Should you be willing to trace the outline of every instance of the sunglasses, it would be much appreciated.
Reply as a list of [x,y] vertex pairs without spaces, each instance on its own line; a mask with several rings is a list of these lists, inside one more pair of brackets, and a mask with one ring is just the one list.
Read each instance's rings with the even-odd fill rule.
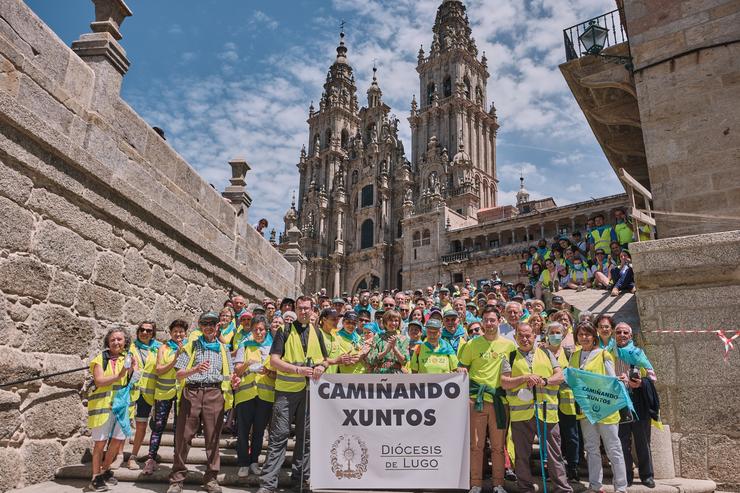
[[363,318],[359,319],[359,322],[364,323],[369,323],[370,321],[370,319],[368,318]]
[[396,306],[394,304],[390,304],[386,303],[387,304],[382,305],[387,308],[388,307],[392,307]]
[[217,322],[209,321],[210,322],[205,322],[201,323],[202,326],[209,327],[215,327],[217,324]]
[[138,333],[153,333],[153,329],[139,329]]

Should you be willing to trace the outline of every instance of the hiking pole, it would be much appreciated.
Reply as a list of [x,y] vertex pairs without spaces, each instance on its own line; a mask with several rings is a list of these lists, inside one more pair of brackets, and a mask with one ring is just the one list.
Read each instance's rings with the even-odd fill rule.
[[[538,439],[539,445],[539,453],[541,474],[543,482],[543,493],[547,493],[547,482],[545,474],[544,465],[545,456],[543,454],[543,442],[539,424],[539,415],[537,399],[537,389],[536,385],[532,387],[533,394],[535,417],[536,431]],[[543,417],[544,419],[544,412]]]
[[[307,430],[306,430],[309,417],[309,408],[310,386],[310,379],[306,378],[306,388],[304,406],[304,413],[303,430],[301,442],[301,448],[302,452],[301,457],[301,469],[299,493],[303,493],[304,487],[304,479],[306,464],[305,460],[306,456],[306,436]],[[306,361],[306,367],[312,367],[312,359],[309,357]],[[293,459],[295,460],[295,449]]]

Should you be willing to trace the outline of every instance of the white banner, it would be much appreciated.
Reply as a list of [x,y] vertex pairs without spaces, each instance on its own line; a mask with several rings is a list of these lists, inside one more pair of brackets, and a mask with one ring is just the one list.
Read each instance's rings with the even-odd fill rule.
[[445,374],[394,374],[324,375],[317,381],[312,381],[310,391],[310,483],[312,489],[384,489],[388,490],[435,489],[469,489],[469,414],[468,379],[465,373]]

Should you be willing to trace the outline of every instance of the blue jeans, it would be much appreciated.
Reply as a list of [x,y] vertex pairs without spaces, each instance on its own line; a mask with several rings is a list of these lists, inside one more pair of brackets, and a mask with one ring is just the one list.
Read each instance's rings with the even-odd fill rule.
[[569,468],[573,469],[577,467],[579,463],[580,452],[579,448],[579,429],[578,422],[575,415],[566,415],[559,411],[558,412],[560,428],[561,447],[563,452],[563,456]]

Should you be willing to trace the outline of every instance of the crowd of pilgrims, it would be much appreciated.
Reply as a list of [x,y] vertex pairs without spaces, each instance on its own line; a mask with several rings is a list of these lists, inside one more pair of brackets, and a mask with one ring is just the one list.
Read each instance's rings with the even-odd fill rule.
[[[587,461],[589,490],[602,490],[602,448],[611,465],[615,492],[624,492],[633,481],[633,445],[642,485],[654,487],[650,447],[651,420],[658,419],[655,373],[649,364],[638,365],[620,360],[620,348],[634,347],[631,327],[606,315],[575,312],[557,295],[550,296],[548,309],[540,298],[527,298],[494,278],[477,289],[467,280],[463,287],[438,284],[414,291],[368,291],[331,298],[323,291],[313,295],[247,304],[241,295],[227,300],[220,312],[205,312],[194,322],[173,320],[164,335],[152,321],[141,322],[133,334],[112,328],[105,337],[103,351],[89,363],[94,383],[88,394],[89,425],[94,443],[92,490],[104,491],[117,482],[112,468],[129,435],[113,410],[118,390],[130,389],[126,418],[131,418],[131,450],[123,466],[151,476],[158,468],[158,451],[169,415],[174,412],[175,452],[168,493],[182,492],[190,443],[197,434],[204,435],[208,460],[203,486],[212,493],[221,491],[216,478],[220,468],[218,442],[222,431],[237,435],[238,478],[259,477],[262,493],[274,492],[293,423],[296,441],[291,477],[309,489],[307,465],[306,381],[320,378],[323,373],[432,373],[461,372],[469,374],[470,401],[471,493],[481,493],[485,466],[490,462],[494,493],[505,493],[504,480],[516,481],[521,491],[534,491],[536,481],[530,471],[529,457],[539,424],[546,421],[547,458],[545,471],[555,491],[572,492],[572,482],[580,480],[579,463]],[[618,412],[595,424],[584,418],[562,374],[568,366],[618,378],[627,387],[638,416]],[[534,389],[546,400],[537,412],[522,389]],[[268,433],[268,453],[262,467],[258,464],[266,429]],[[149,427],[151,431],[148,449],[141,449]],[[545,264],[559,260],[555,247]]]

